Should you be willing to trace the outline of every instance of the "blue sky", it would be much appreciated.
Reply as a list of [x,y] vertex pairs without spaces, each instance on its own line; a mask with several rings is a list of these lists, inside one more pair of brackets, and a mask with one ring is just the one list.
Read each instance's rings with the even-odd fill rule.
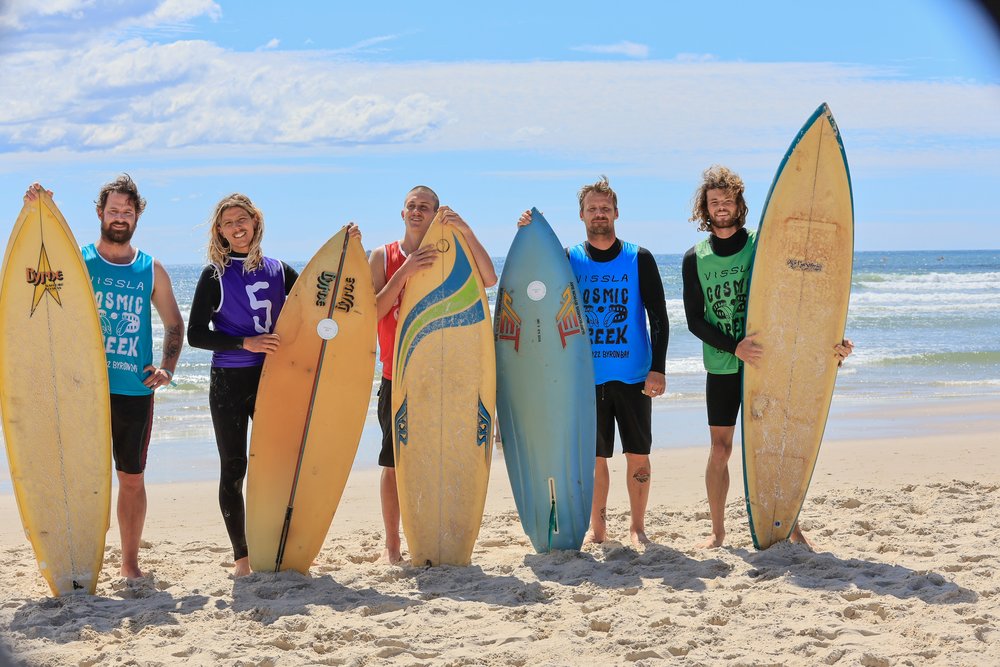
[[842,132],[854,183],[857,250],[999,248],[997,237],[973,238],[959,224],[980,218],[994,224],[1000,165],[1000,39],[985,13],[969,0],[844,0],[838,3],[658,2],[629,3],[563,2],[450,3],[234,2],[203,0],[0,0],[0,237],[7,238],[26,184],[38,180],[50,187],[81,244],[97,237],[92,201],[100,185],[123,170],[133,175],[149,202],[135,242],[168,263],[202,263],[209,215],[216,201],[233,190],[248,193],[265,212],[267,255],[304,261],[348,219],[360,223],[367,248],[399,237],[401,199],[412,184],[427,184],[471,223],[492,255],[506,254],[519,211],[537,205],[567,245],[583,238],[576,205],[576,189],[606,173],[620,195],[619,235],[660,253],[680,253],[702,237],[689,222],[690,200],[704,167],[724,163],[744,175],[753,226],[775,170],[798,129],[821,102],[829,103]]

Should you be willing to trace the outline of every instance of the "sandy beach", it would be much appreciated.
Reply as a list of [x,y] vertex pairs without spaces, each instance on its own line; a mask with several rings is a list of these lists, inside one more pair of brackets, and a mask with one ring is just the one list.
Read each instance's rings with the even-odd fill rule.
[[324,547],[309,577],[297,573],[255,574],[235,582],[229,575],[231,557],[212,483],[151,485],[141,562],[149,577],[131,585],[119,577],[118,530],[113,518],[98,595],[51,599],[21,528],[13,496],[0,496],[1,636],[17,665],[567,665],[590,664],[766,665],[1000,665],[1000,467],[995,458],[1000,439],[1000,401],[873,406],[912,426],[911,436],[825,442],[800,521],[817,550],[784,543],[756,553],[747,528],[739,454],[733,453],[725,548],[704,551],[695,547],[710,528],[702,478],[708,445],[693,441],[690,448],[654,450],[652,491],[646,529],[655,544],[639,552],[627,544],[628,511],[621,454],[613,458],[608,542],[577,551],[535,555],[518,522],[502,457],[496,456],[483,525],[470,568],[419,568],[378,564],[382,541],[376,469],[354,470]]

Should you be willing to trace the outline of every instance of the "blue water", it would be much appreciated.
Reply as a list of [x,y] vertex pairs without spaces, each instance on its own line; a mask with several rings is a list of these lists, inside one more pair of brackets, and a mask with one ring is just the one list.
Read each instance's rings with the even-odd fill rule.
[[[932,400],[974,400],[1000,396],[1000,250],[982,251],[862,252],[856,253],[847,331],[857,348],[839,374],[835,401],[826,435],[845,438],[877,434],[899,435],[900,426],[874,418],[838,420],[836,415],[854,410],[872,413],[871,406]],[[176,386],[158,392],[146,479],[152,482],[217,479],[218,462],[207,401],[211,354],[186,346],[175,376]],[[680,255],[657,255],[671,324],[667,366],[668,394],[654,402],[654,444],[658,447],[707,446],[701,343],[687,331],[681,294]],[[375,412],[374,390],[381,371],[377,367],[368,417],[355,466],[376,466],[380,435]],[[185,321],[201,265],[168,266]],[[0,492],[11,492],[4,458],[0,472]],[[154,335],[158,346],[163,333],[159,327]],[[503,260],[496,260],[498,275],[502,269]],[[488,291],[492,307],[496,290]]]

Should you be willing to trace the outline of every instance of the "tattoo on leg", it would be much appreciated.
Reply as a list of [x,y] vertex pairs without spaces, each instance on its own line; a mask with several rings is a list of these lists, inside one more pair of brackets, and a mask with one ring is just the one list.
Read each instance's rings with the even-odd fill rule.
[[606,511],[606,507],[602,507],[604,508],[601,508],[599,513],[602,521],[606,522],[607,518]]
[[644,468],[641,468],[634,473],[633,477],[638,483],[643,484],[647,483],[650,478],[650,471]]

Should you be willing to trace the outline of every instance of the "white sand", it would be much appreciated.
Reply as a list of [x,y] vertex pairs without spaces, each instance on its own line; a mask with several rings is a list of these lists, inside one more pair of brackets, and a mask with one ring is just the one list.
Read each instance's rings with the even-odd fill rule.
[[[152,574],[147,583],[129,587],[116,575],[119,562],[117,526],[113,523],[98,595],[52,599],[38,571],[11,496],[0,496],[0,589],[0,635],[17,661],[32,665],[528,665],[613,664],[742,665],[1000,665],[1000,403],[992,401],[944,407],[924,405],[896,411],[902,423],[915,422],[914,437],[825,443],[801,519],[818,552],[784,542],[760,553],[753,550],[745,514],[739,454],[734,452],[726,548],[707,551],[694,548],[710,528],[702,479],[708,447],[654,451],[648,534],[657,544],[640,553],[616,540],[576,552],[535,555],[517,520],[502,458],[496,457],[484,522],[471,567],[422,569],[377,564],[382,540],[376,470],[355,470],[311,578],[294,573],[259,574],[237,581],[228,578],[231,556],[212,483],[152,485],[141,565]],[[627,542],[628,519],[621,454],[612,459],[611,536]]]

